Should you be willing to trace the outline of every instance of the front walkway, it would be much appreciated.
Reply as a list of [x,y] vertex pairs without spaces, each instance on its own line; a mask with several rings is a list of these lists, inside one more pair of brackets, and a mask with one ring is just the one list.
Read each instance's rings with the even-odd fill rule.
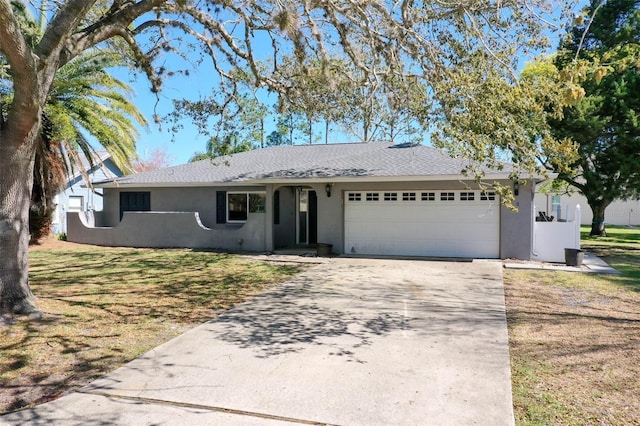
[[610,266],[603,260],[597,256],[591,253],[585,252],[583,262],[580,267],[570,266],[559,263],[540,262],[532,261],[504,261],[504,267],[508,269],[523,269],[544,270],[591,273],[604,274],[620,274],[620,272]]
[[160,346],[83,389],[46,405],[0,417],[0,423],[86,425],[111,424],[198,424],[253,425],[270,424],[397,425],[514,425],[501,261],[455,262],[333,258],[323,261],[292,280]]

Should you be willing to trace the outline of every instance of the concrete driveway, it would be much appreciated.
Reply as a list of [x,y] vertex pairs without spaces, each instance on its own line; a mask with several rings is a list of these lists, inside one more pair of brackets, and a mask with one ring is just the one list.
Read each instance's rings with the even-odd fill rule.
[[272,291],[239,306],[212,321],[183,334],[86,387],[56,401],[0,418],[0,423],[19,424],[111,425],[116,424],[197,424],[254,425],[311,424],[360,425],[514,425],[501,263],[492,261],[454,262],[336,258],[325,261]]

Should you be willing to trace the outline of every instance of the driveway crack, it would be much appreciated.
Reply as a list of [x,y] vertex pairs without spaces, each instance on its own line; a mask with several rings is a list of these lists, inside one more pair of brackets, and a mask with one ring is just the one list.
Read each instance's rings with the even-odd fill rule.
[[75,391],[81,394],[104,396],[108,398],[139,402],[147,404],[185,408],[211,411],[266,419],[306,425],[327,426],[340,426],[335,424],[295,418],[235,409],[221,407],[208,405],[172,401],[134,396],[129,396],[89,391]]

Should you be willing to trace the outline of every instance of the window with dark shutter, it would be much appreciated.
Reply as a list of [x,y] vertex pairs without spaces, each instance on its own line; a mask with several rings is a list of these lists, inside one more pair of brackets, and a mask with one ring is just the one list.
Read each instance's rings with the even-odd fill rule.
[[150,192],[120,192],[120,220],[122,220],[125,211],[150,211]]

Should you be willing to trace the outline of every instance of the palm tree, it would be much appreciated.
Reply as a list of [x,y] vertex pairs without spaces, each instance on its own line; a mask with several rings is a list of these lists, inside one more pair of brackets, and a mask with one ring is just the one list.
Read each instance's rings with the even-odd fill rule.
[[[145,118],[125,95],[131,91],[128,85],[110,75],[105,70],[122,64],[121,56],[115,52],[99,50],[86,53],[70,62],[61,69],[53,85],[50,97],[45,107],[42,119],[43,123],[40,141],[36,154],[36,163],[32,196],[32,235],[37,239],[40,233],[36,230],[38,226],[46,233],[53,210],[52,199],[62,188],[68,176],[76,170],[84,173],[78,154],[79,150],[93,167],[95,148],[89,138],[93,138],[109,152],[113,161],[124,171],[132,171],[132,161],[137,159],[136,142],[138,135],[135,124],[147,125]],[[43,224],[37,225],[42,217],[50,219]]]
[[[42,116],[42,127],[36,152],[30,218],[30,227],[33,242],[50,230],[51,216],[55,208],[52,199],[61,190],[69,175],[77,169],[83,174],[89,185],[88,177],[84,172],[78,152],[82,152],[92,168],[96,149],[90,138],[96,141],[109,152],[113,161],[124,171],[132,171],[132,161],[137,159],[136,148],[137,130],[135,124],[146,126],[146,119],[127,97],[133,91],[128,85],[109,74],[106,70],[123,66],[125,62],[121,52],[114,49],[90,50],[71,61],[60,69],[53,86]],[[14,10],[26,30],[28,40],[33,44],[42,36],[46,23],[47,1],[40,3],[40,13],[37,19],[33,17],[28,9],[20,2],[13,2]],[[1,110],[13,93],[4,85],[0,84],[0,117],[5,113]],[[10,71],[0,56],[0,83]]]
[[249,141],[239,141],[237,135],[234,133],[229,133],[222,138],[215,136],[210,138],[207,143],[205,152],[197,152],[188,160],[191,162],[200,161],[206,159],[213,159],[222,156],[248,151],[255,148]]

